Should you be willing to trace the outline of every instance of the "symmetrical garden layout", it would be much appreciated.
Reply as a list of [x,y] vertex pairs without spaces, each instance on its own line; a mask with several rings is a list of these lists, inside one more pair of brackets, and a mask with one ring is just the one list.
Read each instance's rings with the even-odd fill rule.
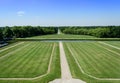
[[[18,42],[2,48],[0,48],[0,83],[47,83],[53,80],[61,78],[60,56],[59,46],[59,42],[47,42],[31,41],[33,42],[28,41],[26,42]],[[71,74],[73,78],[80,79],[86,82],[87,83],[119,83],[120,81],[120,42],[114,41],[108,41],[104,42],[98,41],[91,41],[82,42],[84,41],[80,42],[62,42],[69,66]]]

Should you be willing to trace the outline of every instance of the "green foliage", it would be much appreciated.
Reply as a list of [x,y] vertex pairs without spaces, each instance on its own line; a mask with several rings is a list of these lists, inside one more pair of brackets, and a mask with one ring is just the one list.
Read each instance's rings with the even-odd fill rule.
[[56,30],[56,28],[52,27],[44,27],[36,26],[38,27],[26,26],[14,26],[12,29],[15,37],[20,38],[28,37],[40,35],[53,34],[57,33]]
[[2,29],[0,29],[0,40],[3,40],[3,36]]
[[15,26],[11,27],[5,26],[7,27],[3,27],[3,31],[1,28],[0,31],[0,40],[3,40],[3,38],[6,39],[18,38],[22,38],[34,36],[40,35],[53,34],[57,33],[57,28],[53,27],[45,27],[35,26],[37,27],[29,26]]
[[58,30],[58,28],[60,29],[62,33],[68,34],[83,35],[88,35],[97,37],[102,38],[120,38],[120,26],[100,26],[84,27],[78,27],[80,26],[74,27],[48,27],[32,26],[16,26],[10,27],[6,26],[8,27],[3,27],[2,31],[1,29],[0,32],[0,38],[1,40],[4,39],[18,38],[22,38],[35,36],[42,35],[52,34],[56,34]]
[[84,35],[90,35],[101,38],[120,38],[120,26],[105,26],[101,27],[99,26],[97,27],[62,27],[60,28],[63,33],[67,34],[71,34]]
[[6,26],[3,30],[3,32],[4,38],[8,38],[9,39],[13,37],[13,33],[11,29],[9,28],[11,27]]
[[97,37],[101,38],[105,37],[103,38],[109,37],[110,33],[110,28],[99,28],[101,27],[90,30],[89,31],[90,34]]
[[120,38],[120,27],[111,27],[110,30],[110,35],[111,37],[115,37]]

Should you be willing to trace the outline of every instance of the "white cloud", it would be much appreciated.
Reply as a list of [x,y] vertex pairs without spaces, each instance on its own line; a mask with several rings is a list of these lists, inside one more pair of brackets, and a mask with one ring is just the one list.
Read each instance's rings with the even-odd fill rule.
[[17,14],[18,16],[22,16],[26,14],[25,13],[24,11],[18,11]]

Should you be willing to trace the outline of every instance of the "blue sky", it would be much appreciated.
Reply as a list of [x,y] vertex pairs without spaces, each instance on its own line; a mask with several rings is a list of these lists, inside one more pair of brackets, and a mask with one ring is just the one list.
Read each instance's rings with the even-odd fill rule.
[[120,0],[0,0],[0,26],[3,26],[26,25],[39,26],[37,25],[44,26],[92,26],[96,25],[96,26],[100,25],[104,26],[105,25],[120,25]]

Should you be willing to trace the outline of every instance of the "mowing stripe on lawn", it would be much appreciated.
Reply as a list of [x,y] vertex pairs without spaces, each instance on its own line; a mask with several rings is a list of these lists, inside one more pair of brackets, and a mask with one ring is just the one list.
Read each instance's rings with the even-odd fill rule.
[[105,41],[105,43],[115,46],[120,48],[120,41]]
[[0,50],[0,52],[2,52],[9,49],[19,45],[24,43],[25,42],[21,42],[19,43],[18,43],[14,45],[4,49]]
[[50,73],[52,61],[54,53],[54,51],[56,46],[55,42],[54,44],[51,55],[49,63],[47,72],[45,72],[47,73],[40,76],[33,78],[31,79],[33,80],[43,77]]
[[[42,75],[46,73],[48,68],[50,56],[52,51],[53,43],[43,43],[33,42],[31,43],[30,41],[30,45],[23,49],[17,52],[16,52],[10,56],[5,58],[1,60],[0,61],[1,65],[0,63],[1,68],[0,69],[0,74],[1,72],[0,78],[31,78],[36,77],[40,75]],[[25,42],[24,46],[26,44]]]
[[107,48],[103,46],[101,46],[97,44],[98,46],[107,50],[111,52],[120,56],[120,54],[114,51]]
[[56,45],[55,43],[54,43],[52,51],[50,57],[48,68],[47,72],[45,74],[32,78],[0,78],[0,80],[34,80],[45,76],[50,73],[52,61],[54,53],[54,52]]
[[120,48],[109,44],[104,42],[97,42],[101,44],[102,44],[115,48],[120,50]]
[[67,46],[68,49],[71,54],[71,55],[74,59],[79,68],[83,74],[88,76],[94,79],[101,80],[120,80],[120,78],[99,78],[86,73],[82,68],[78,61],[75,57],[70,47]]
[[14,53],[21,50],[29,45],[30,44],[28,44],[24,46],[19,48],[14,51],[8,53],[3,56],[0,57],[0,59],[2,59],[9,56]]

